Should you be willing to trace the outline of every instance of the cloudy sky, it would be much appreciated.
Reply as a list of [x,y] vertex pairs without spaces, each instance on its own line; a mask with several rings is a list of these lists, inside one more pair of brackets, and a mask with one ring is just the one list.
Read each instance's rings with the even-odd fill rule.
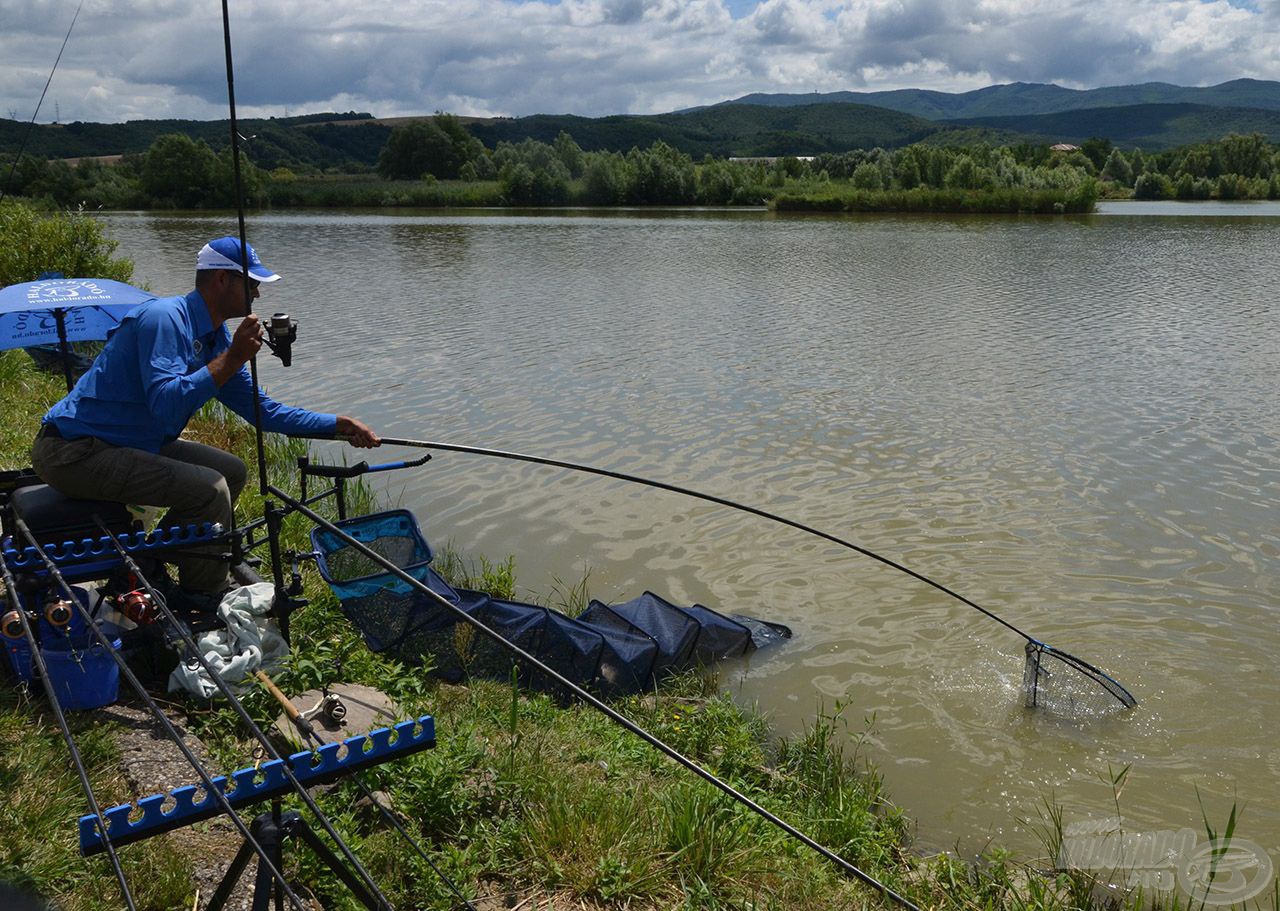
[[[709,0],[343,0],[231,0],[237,100],[241,116],[356,110],[387,116],[445,111],[479,115],[654,113],[732,98],[753,91],[795,92],[916,88],[963,91],[1008,81],[1051,82],[1077,88],[1155,81],[1204,86],[1240,77],[1280,80],[1280,0]],[[211,119],[225,116],[226,92],[220,4],[212,0],[86,0],[38,119],[116,121],[173,117]],[[30,119],[79,0],[0,0],[0,116]]]

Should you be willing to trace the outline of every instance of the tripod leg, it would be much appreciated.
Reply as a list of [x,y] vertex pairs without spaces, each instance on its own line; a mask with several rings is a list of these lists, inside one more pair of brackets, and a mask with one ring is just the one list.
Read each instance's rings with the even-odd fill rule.
[[239,880],[249,860],[254,852],[247,841],[242,843],[229,868],[221,881],[207,906],[205,911],[221,911],[230,897],[231,891]]
[[284,820],[287,834],[299,836],[303,839],[322,862],[337,875],[363,905],[371,911],[390,911],[371,896],[360,880],[353,874],[339,857],[322,841],[302,818],[296,814],[292,814]]

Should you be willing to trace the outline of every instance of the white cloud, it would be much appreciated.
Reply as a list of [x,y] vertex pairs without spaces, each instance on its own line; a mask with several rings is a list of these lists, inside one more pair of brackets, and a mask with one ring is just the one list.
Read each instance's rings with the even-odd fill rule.
[[[1240,76],[1279,79],[1280,14],[1268,3],[1253,9],[1218,0],[765,0],[743,15],[742,2],[725,0],[573,0],[515,3],[508,0],[368,0],[359,4],[329,0],[234,0],[232,19],[238,105],[242,116],[357,109],[388,116],[442,109],[471,114],[659,112],[760,91],[823,91],[917,87],[962,91],[997,82],[1030,81],[1087,87],[1159,80],[1188,85],[1211,84]],[[216,10],[174,0],[87,0],[39,119],[85,120],[224,116],[226,89],[220,19]],[[0,113],[29,118],[74,10],[73,0],[0,0]]]

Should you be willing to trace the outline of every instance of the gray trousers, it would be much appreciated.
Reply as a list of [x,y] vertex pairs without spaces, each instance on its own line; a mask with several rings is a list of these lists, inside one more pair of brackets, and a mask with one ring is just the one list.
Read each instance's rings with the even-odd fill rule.
[[[233,506],[246,482],[246,466],[238,457],[213,447],[181,439],[165,445],[158,454],[112,445],[95,438],[66,440],[41,434],[32,449],[32,465],[39,478],[67,497],[168,508],[162,527],[214,521],[229,529],[234,525]],[[191,591],[216,591],[226,584],[228,565],[221,561],[196,557],[177,562],[180,585]]]

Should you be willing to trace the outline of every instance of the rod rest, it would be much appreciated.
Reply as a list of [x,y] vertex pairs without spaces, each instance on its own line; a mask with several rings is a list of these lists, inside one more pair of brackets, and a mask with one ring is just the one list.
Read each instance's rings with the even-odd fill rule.
[[[287,761],[299,783],[305,786],[318,785],[350,774],[356,771],[435,746],[435,729],[432,715],[398,723],[392,728],[381,728],[309,751],[296,752],[284,760],[270,760],[257,768],[249,767],[233,772],[229,777],[234,787],[228,791],[228,776],[213,776],[212,781],[234,808],[290,793],[292,786],[282,768]],[[103,812],[112,846],[118,847],[219,815],[224,811],[214,795],[206,791],[198,803],[194,798],[203,785],[186,785],[164,793],[141,798],[135,803],[111,807]],[[87,857],[103,852],[105,848],[95,815],[81,816],[78,824],[81,855]],[[163,806],[170,801],[173,805],[166,811]],[[343,746],[347,749],[342,756],[338,755]]]
[[[158,529],[148,533],[130,532],[116,536],[130,553],[143,553],[183,546],[201,545],[217,541],[225,531],[220,523],[206,523],[199,525],[176,526],[166,529]],[[76,541],[64,541],[59,544],[47,543],[42,545],[45,552],[56,565],[73,564],[119,558],[108,536],[100,536]],[[14,572],[27,571],[42,571],[46,568],[33,545],[19,550],[13,546],[13,538],[6,538],[3,547],[3,557]]]

